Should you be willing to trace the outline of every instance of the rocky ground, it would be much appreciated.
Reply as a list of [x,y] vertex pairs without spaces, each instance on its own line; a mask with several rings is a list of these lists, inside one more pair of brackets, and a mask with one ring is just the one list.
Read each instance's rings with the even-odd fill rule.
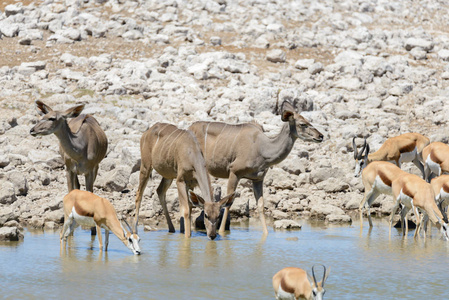
[[[94,114],[109,138],[108,154],[101,164],[94,192],[113,201],[119,213],[125,216],[133,214],[140,155],[139,140],[143,132],[157,121],[171,122],[185,129],[196,120],[214,120],[236,123],[254,120],[263,125],[268,136],[275,136],[283,124],[275,108],[284,100],[291,101],[326,137],[321,145],[298,141],[287,159],[269,171],[265,180],[265,212],[273,220],[301,220],[305,218],[317,218],[332,222],[351,222],[350,212],[356,209],[363,195],[361,180],[354,177],[352,137],[367,137],[372,150],[377,150],[386,138],[413,131],[420,132],[434,141],[448,142],[446,128],[449,117],[449,107],[446,103],[449,92],[449,61],[448,2],[428,0],[414,2],[392,0],[294,1],[174,0],[130,1],[116,0],[6,1],[0,2],[0,234],[9,238],[20,235],[20,226],[57,228],[62,222],[62,199],[67,190],[65,173],[58,151],[58,143],[55,135],[34,138],[28,132],[39,118],[33,102],[38,99],[56,109],[66,109],[78,103],[86,103],[85,112]],[[146,225],[165,226],[155,191],[160,177],[156,174],[146,189],[141,214]],[[234,219],[255,216],[256,205],[249,182],[242,180],[238,188],[239,195],[231,209]],[[378,197],[373,212],[380,215],[388,213],[392,206],[391,197]],[[173,184],[167,196],[174,219],[179,218],[176,188]],[[213,179],[213,185],[225,188],[227,181]],[[407,171],[419,174],[414,165],[403,166]]]

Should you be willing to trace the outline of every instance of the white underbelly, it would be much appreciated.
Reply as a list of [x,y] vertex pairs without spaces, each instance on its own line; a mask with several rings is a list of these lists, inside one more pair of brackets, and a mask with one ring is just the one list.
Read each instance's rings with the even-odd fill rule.
[[417,154],[417,148],[415,147],[414,151],[401,153],[399,160],[400,163],[405,162],[411,162],[416,158]]
[[426,160],[426,164],[429,169],[435,174],[440,175],[441,169],[440,165],[434,162],[430,159],[430,155],[429,155]]
[[79,215],[75,210],[75,209],[73,206],[71,214],[73,218],[77,224],[83,227],[95,227],[96,225],[95,221],[94,221],[93,217],[88,217]]
[[401,188],[401,191],[398,197],[397,201],[401,203],[403,205],[408,208],[412,208],[413,206],[413,198],[410,197],[404,194]]
[[379,193],[384,194],[390,195],[392,194],[392,190],[391,186],[387,185],[381,180],[380,176],[376,176],[373,186],[373,188],[377,188],[376,189]]
[[289,293],[283,290],[279,284],[279,287],[277,293],[277,299],[280,300],[295,300],[295,297],[293,293]]

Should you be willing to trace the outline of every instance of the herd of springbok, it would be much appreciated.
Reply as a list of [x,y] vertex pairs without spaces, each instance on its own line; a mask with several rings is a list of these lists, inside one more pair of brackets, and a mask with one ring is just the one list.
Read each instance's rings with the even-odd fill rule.
[[[186,130],[167,123],[156,123],[143,134],[140,141],[141,159],[139,182],[136,195],[134,221],[130,226],[124,217],[120,220],[114,207],[108,200],[93,194],[93,186],[98,173],[99,164],[107,153],[108,141],[105,133],[92,115],[82,114],[85,105],[79,105],[63,111],[56,111],[40,101],[36,101],[37,110],[43,117],[30,131],[32,136],[55,134],[60,142],[60,153],[66,165],[68,193],[63,199],[64,223],[60,235],[61,247],[65,247],[67,237],[80,225],[97,229],[100,250],[103,246],[100,228],[105,229],[105,252],[108,246],[109,231],[113,232],[134,254],[140,254],[139,237],[137,233],[140,206],[145,189],[154,169],[163,177],[156,191],[171,233],[175,231],[166,204],[166,192],[175,178],[183,218],[186,238],[191,237],[191,212],[194,205],[204,210],[204,224],[208,239],[215,240],[220,210],[224,208],[223,218],[218,232],[223,234],[230,207],[235,199],[235,191],[241,178],[251,179],[264,235],[268,234],[264,211],[263,181],[269,168],[285,159],[291,151],[297,139],[319,143],[323,141],[323,135],[295,110],[292,104],[284,100],[280,107],[280,115],[284,124],[279,134],[272,138],[266,136],[261,126],[254,122],[242,124],[230,124],[219,122],[195,122]],[[362,176],[365,194],[360,204],[360,226],[362,226],[363,208],[367,206],[370,227],[372,222],[369,210],[374,200],[381,194],[393,195],[395,203],[390,218],[390,231],[394,215],[400,206],[401,224],[405,223],[407,213],[412,209],[418,226],[414,236],[418,235],[422,225],[426,235],[426,224],[428,219],[439,228],[445,239],[449,241],[448,224],[445,210],[449,203],[449,175],[440,175],[449,171],[449,146],[439,142],[430,143],[429,139],[417,133],[407,133],[387,140],[377,152],[370,153],[366,138],[360,152],[353,138],[354,159],[356,163],[355,176]],[[323,279],[317,283],[314,266],[310,277],[303,269],[286,267],[274,275],[273,283],[276,299],[322,299],[324,294],[324,283],[329,273],[324,266]],[[210,176],[228,179],[227,196],[214,202]],[[422,173],[423,178],[400,169],[402,162],[413,162]],[[86,191],[81,191],[77,175],[85,175]],[[200,188],[201,196],[192,191],[196,187]]]

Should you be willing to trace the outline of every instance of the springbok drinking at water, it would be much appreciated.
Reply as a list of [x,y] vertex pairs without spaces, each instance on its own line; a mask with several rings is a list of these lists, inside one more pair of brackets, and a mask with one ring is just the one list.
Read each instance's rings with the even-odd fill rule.
[[303,299],[312,300],[322,300],[325,293],[324,284],[329,274],[329,270],[323,265],[324,272],[323,275],[323,279],[319,282],[316,281],[314,266],[312,268],[312,277],[309,276],[305,270],[293,267],[288,267],[281,270],[274,275],[272,279],[273,288],[275,292],[275,296],[277,300]]
[[[188,128],[196,135],[206,162],[208,172],[213,176],[220,178],[228,178],[227,191],[228,195],[234,193],[241,178],[251,179],[253,186],[253,190],[257,203],[264,234],[268,234],[264,213],[263,182],[265,175],[270,167],[283,161],[291,151],[296,140],[300,139],[319,143],[323,141],[323,135],[317,130],[303,117],[295,111],[293,105],[285,101],[281,106],[281,119],[284,123],[280,133],[275,138],[270,138],[265,135],[261,126],[255,123],[249,123],[233,125],[219,122],[196,122]],[[224,232],[227,217],[229,213],[229,207],[226,206],[219,232]]]
[[375,153],[369,153],[370,148],[365,139],[362,149],[358,153],[354,136],[353,142],[355,165],[355,175],[357,178],[368,164],[374,161],[387,161],[396,164],[400,169],[402,162],[412,162],[419,168],[422,173],[424,178],[425,174],[423,165],[422,150],[431,142],[428,138],[418,133],[406,133],[401,135],[387,139],[381,147]]
[[83,191],[75,189],[65,196],[63,200],[64,218],[64,224],[60,234],[61,247],[65,246],[68,235],[79,225],[93,227],[96,225],[100,251],[103,249],[102,237],[101,232],[101,228],[105,228],[105,251],[107,251],[109,240],[109,231],[111,231],[135,254],[140,254],[140,250],[139,243],[140,239],[137,233],[131,233],[131,227],[125,222],[128,227],[129,231],[125,229],[118,219],[116,211],[112,204],[106,199],[87,191]]
[[[184,220],[185,237],[191,237],[191,214],[192,204],[204,208],[204,222],[208,238],[213,240],[216,236],[216,226],[221,207],[229,207],[234,200],[235,194],[234,192],[217,202],[213,202],[213,195],[211,183],[206,167],[206,163],[197,140],[191,131],[180,129],[173,125],[164,123],[156,123],[143,134],[140,141],[141,155],[141,162],[139,183],[136,200],[135,229],[137,225],[139,212],[144,190],[151,175],[153,168],[163,177],[157,189],[157,193],[165,215],[170,233],[175,231],[169,215],[165,199],[167,190],[174,179],[176,179],[179,200]],[[190,191],[190,202],[188,195],[188,190],[192,190],[196,186],[200,187],[202,197]]]
[[[365,194],[360,204],[360,219],[362,227],[362,210],[365,204],[370,207],[373,201],[381,194],[392,194],[395,204],[390,217],[390,234],[394,214],[398,207],[402,204],[401,219],[401,223],[403,223],[405,216],[411,208],[414,212],[419,227],[420,219],[418,209],[426,213],[430,219],[441,231],[446,241],[449,237],[448,230],[448,225],[444,222],[442,214],[435,202],[435,195],[430,184],[418,176],[403,171],[393,164],[386,162],[378,161],[370,164],[362,171],[362,180],[365,187]],[[370,227],[372,225],[371,218],[369,214]],[[415,236],[418,234],[416,230]]]

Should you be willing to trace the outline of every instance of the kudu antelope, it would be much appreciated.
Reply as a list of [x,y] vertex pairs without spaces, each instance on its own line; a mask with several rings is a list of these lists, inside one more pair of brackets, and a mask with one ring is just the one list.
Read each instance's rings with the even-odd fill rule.
[[422,155],[425,163],[425,179],[430,183],[433,174],[439,176],[444,173],[449,173],[449,146],[441,142],[433,142],[424,148]]
[[129,230],[125,229],[118,219],[116,211],[112,204],[106,199],[87,191],[83,191],[76,189],[68,193],[63,199],[64,219],[64,224],[60,234],[61,247],[65,246],[67,238],[74,230],[78,225],[92,227],[96,225],[100,251],[103,249],[103,245],[101,232],[101,228],[105,228],[105,251],[107,251],[109,240],[109,231],[111,231],[135,254],[140,254],[140,248],[139,243],[140,239],[137,233],[132,233],[131,227],[125,222]]
[[[286,158],[292,149],[295,142],[298,138],[307,141],[322,142],[324,136],[298,113],[290,103],[284,101],[281,106],[281,119],[284,123],[280,133],[275,138],[270,138],[265,135],[260,125],[253,123],[247,123],[234,125],[218,122],[196,122],[188,128],[196,135],[206,162],[207,169],[211,175],[220,178],[228,178],[227,190],[228,194],[234,193],[241,178],[251,179],[253,186],[253,190],[257,203],[264,234],[268,234],[264,213],[263,181],[269,167],[281,162]],[[223,232],[229,212],[229,207],[226,206],[219,232]]]
[[[55,134],[60,143],[60,153],[66,165],[67,183],[69,192],[74,189],[80,189],[80,186],[77,175],[85,174],[86,191],[93,192],[93,187],[101,160],[105,157],[107,151],[108,141],[105,134],[94,117],[90,115],[81,114],[85,105],[79,105],[63,111],[55,111],[41,101],[36,101],[36,105],[40,113],[43,117],[30,131],[32,136]],[[68,122],[68,118],[73,118]]]
[[323,274],[323,279],[319,282],[316,281],[314,266],[312,268],[312,278],[305,270],[294,267],[288,267],[281,270],[274,275],[272,279],[273,288],[275,292],[275,296],[277,300],[292,299],[322,300],[325,293],[324,284],[329,274],[330,270],[326,270],[326,268],[323,264],[324,273]]
[[[197,140],[191,131],[180,129],[173,125],[162,123],[156,123],[143,134],[140,141],[141,161],[139,183],[136,200],[135,226],[137,226],[140,207],[144,190],[154,168],[163,178],[157,189],[158,196],[164,211],[170,233],[175,231],[169,215],[165,199],[166,193],[172,181],[176,179],[179,200],[184,219],[185,237],[191,237],[191,214],[192,204],[203,208],[205,213],[204,223],[208,237],[213,240],[216,236],[216,225],[221,207],[231,205],[235,196],[234,192],[217,202],[212,200],[213,194],[210,179],[206,168],[206,164]],[[200,188],[202,197],[190,191],[190,202],[187,190],[192,190],[196,186]]]
[[359,176],[364,168],[370,163],[374,161],[387,161],[396,164],[400,169],[402,162],[413,162],[419,169],[422,173],[424,178],[425,174],[423,164],[423,159],[422,155],[423,149],[431,142],[428,138],[418,133],[406,133],[401,135],[387,139],[381,147],[375,153],[369,153],[370,148],[365,139],[364,144],[359,153],[357,150],[357,146],[355,142],[355,137],[353,138],[353,142],[355,165],[355,177]]

